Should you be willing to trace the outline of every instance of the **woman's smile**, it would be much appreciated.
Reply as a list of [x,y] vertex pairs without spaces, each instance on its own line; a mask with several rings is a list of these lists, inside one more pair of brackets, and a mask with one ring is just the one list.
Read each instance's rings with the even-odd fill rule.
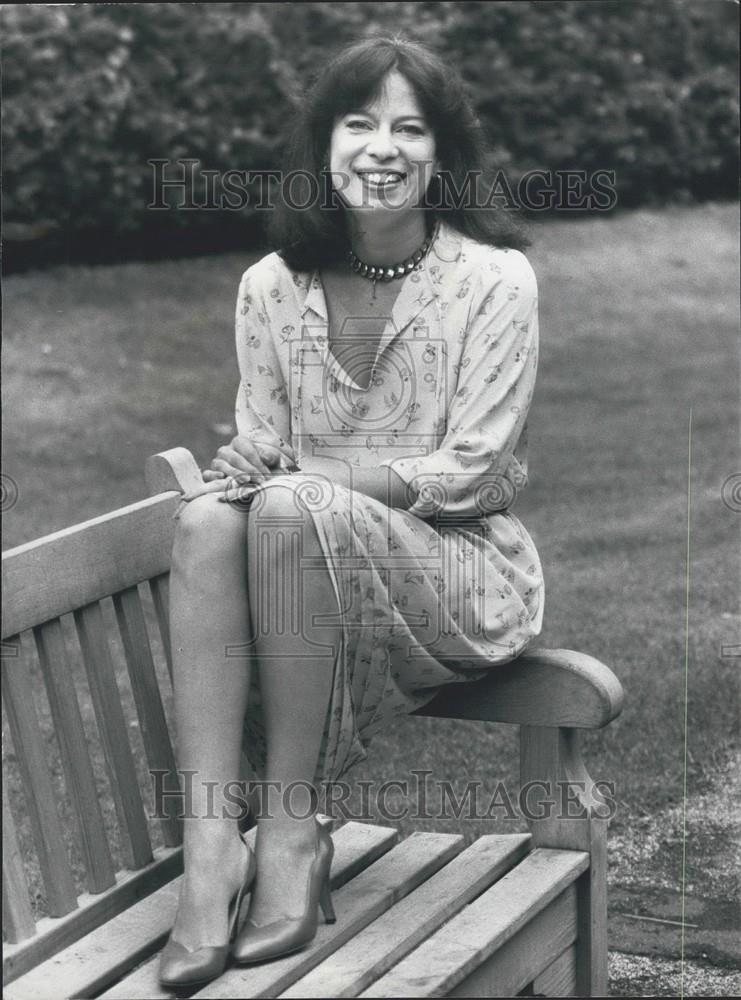
[[364,186],[371,191],[388,191],[399,187],[406,179],[406,172],[370,170],[368,171],[356,171]]
[[356,171],[365,182],[378,186],[391,184],[403,181],[407,175],[403,172],[395,171],[387,171],[370,170],[366,171]]

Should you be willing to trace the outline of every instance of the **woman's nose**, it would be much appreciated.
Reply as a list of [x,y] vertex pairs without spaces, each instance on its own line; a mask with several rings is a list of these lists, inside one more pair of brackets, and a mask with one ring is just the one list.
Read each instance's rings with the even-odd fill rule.
[[370,138],[366,148],[368,153],[382,159],[392,158],[397,156],[399,151],[390,130],[386,128],[378,128]]

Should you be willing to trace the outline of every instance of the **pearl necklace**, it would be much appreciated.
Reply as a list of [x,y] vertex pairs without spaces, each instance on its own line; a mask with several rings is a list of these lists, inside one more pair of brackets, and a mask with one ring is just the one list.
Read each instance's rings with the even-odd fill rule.
[[367,278],[373,282],[373,296],[375,300],[376,281],[389,282],[398,278],[403,278],[413,270],[425,256],[432,242],[434,234],[431,234],[425,241],[418,250],[405,260],[393,266],[379,266],[369,265],[359,259],[351,249],[348,254],[348,260],[353,271],[363,277]]

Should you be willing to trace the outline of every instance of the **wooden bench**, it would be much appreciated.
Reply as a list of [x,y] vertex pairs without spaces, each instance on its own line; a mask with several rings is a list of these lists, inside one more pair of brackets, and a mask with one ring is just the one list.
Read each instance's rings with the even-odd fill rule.
[[[3,555],[3,701],[12,744],[5,758],[15,782],[4,781],[3,848],[4,980],[8,999],[169,996],[157,984],[157,959],[173,921],[181,869],[181,822],[169,803],[158,820],[147,816],[148,776],[136,758],[146,755],[146,768],[175,773],[164,705],[169,697],[167,603],[168,569],[180,491],[201,480],[197,465],[186,449],[173,449],[147,461],[150,498],[11,550]],[[521,781],[553,797],[571,781],[571,819],[555,811],[529,821],[529,833],[483,836],[467,847],[461,835],[417,832],[400,842],[396,829],[348,821],[333,832],[336,850],[332,879],[338,923],[321,926],[313,945],[296,955],[248,969],[229,967],[221,978],[194,994],[203,997],[606,995],[606,803],[595,792],[578,750],[578,730],[603,727],[621,712],[622,690],[611,670],[586,655],[565,650],[535,650],[481,682],[445,690],[419,714],[520,725]],[[39,873],[30,882],[49,914],[36,920],[29,897],[28,858],[35,854]],[[106,770],[110,809],[101,809]],[[96,738],[104,769],[91,758]]]

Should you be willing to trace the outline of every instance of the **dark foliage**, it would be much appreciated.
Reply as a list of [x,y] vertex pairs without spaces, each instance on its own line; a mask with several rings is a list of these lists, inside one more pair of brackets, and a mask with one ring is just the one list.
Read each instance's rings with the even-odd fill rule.
[[[1,9],[3,70],[4,230],[6,266],[36,260],[107,256],[169,252],[192,252],[256,242],[265,214],[255,210],[258,185],[239,183],[248,203],[238,210],[152,210],[153,159],[197,161],[196,171],[258,171],[276,167],[291,113],[312,74],[326,62],[327,53],[381,25],[432,46],[462,73],[491,144],[493,164],[504,171],[512,189],[528,169],[614,171],[619,206],[674,200],[727,198],[736,195],[738,160],[737,55],[738,8],[733,3],[636,0],[614,2],[567,2],[317,4],[81,4],[72,6],[6,5]],[[206,189],[195,188],[193,206],[207,203]],[[183,176],[179,168],[169,168],[168,178]],[[169,204],[178,204],[178,192],[169,192]]]

